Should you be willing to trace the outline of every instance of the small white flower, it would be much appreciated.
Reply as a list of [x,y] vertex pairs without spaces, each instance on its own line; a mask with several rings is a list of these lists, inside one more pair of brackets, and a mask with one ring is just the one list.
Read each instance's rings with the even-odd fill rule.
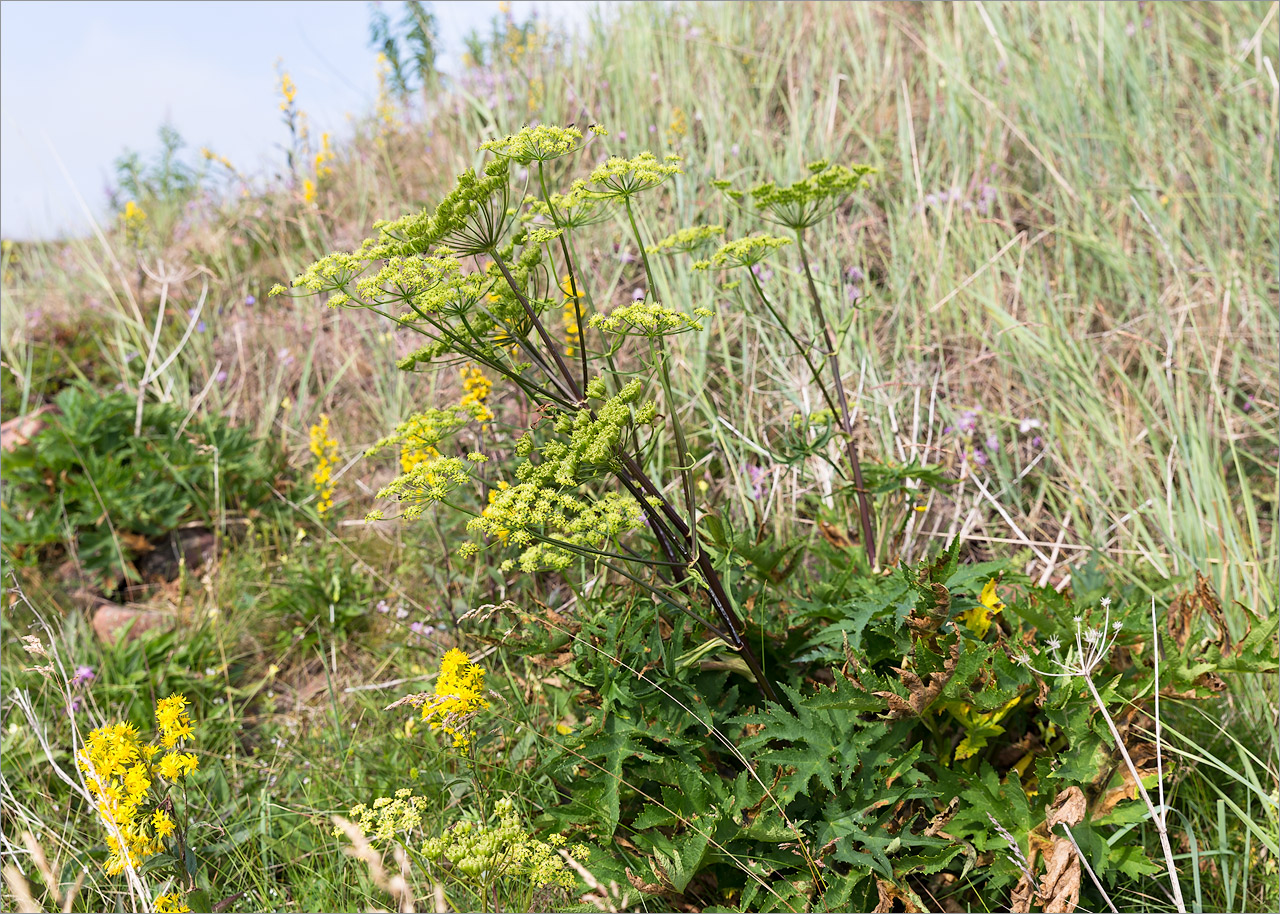
[[1101,598],[1100,602],[1101,606],[1105,609],[1109,607],[1112,599],[1108,596],[1106,596]]
[[1047,642],[1047,646],[1050,651],[1056,651],[1060,648],[1061,644],[1060,638],[1056,636],[1051,636]]
[[1118,632],[1123,629],[1123,622],[1117,621],[1112,624],[1113,631]]
[[1025,418],[1020,421],[1019,429],[1020,433],[1025,434],[1034,429],[1040,428],[1041,424],[1040,420],[1032,418]]
[[1078,626],[1082,621],[1082,617],[1079,615],[1075,615],[1073,618],[1073,622]]

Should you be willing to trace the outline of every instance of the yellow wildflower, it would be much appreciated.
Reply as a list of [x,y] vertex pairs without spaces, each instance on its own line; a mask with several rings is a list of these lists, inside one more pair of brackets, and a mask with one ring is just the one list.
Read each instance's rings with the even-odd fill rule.
[[297,93],[297,87],[288,72],[282,70],[280,74],[280,81],[278,89],[283,99],[280,105],[280,110],[286,111],[292,106],[295,101]]
[[175,829],[175,824],[173,820],[165,810],[158,808],[155,812],[152,820],[155,831],[159,838],[167,838],[171,836]]
[[317,196],[316,184],[309,178],[303,180],[303,195],[304,201],[308,204],[314,204]]
[[316,511],[323,517],[332,507],[335,487],[332,478],[332,471],[338,460],[337,442],[331,437],[329,430],[329,415],[321,414],[319,423],[310,427],[310,451],[316,459],[316,467],[312,474],[312,481],[318,498]]
[[487,422],[493,418],[493,413],[487,408],[487,401],[493,385],[478,367],[470,366],[461,370],[464,389],[464,395],[460,402],[461,407],[469,411],[474,419],[482,423]]
[[467,654],[459,649],[455,648],[447,652],[442,661],[441,670],[437,680],[435,697],[423,703],[422,719],[429,722],[431,730],[440,730],[453,737],[455,748],[465,749],[469,746],[475,732],[468,727],[469,722],[480,711],[489,707],[484,688],[485,669],[471,662]]
[[575,283],[570,275],[566,273],[561,282],[561,287],[565,297],[562,318],[565,336],[565,356],[570,357],[577,355],[577,347],[581,345],[581,331],[578,320],[580,309],[580,303],[583,297],[582,293],[579,288],[578,295],[574,295]]
[[687,117],[683,109],[679,107],[674,107],[672,114],[672,118],[668,128],[671,133],[677,137],[682,137],[686,135],[688,131],[688,126]]
[[182,762],[182,753],[172,752],[162,757],[156,769],[160,776],[171,781],[175,781],[182,777],[184,773],[184,768]]
[[188,914],[192,911],[187,904],[181,892],[176,890],[157,896],[153,903],[153,908],[156,914]]
[[156,717],[164,749],[171,749],[181,740],[193,738],[192,723],[186,710],[187,700],[185,696],[176,693],[157,702]]
[[147,220],[147,214],[134,200],[128,200],[121,215],[122,223],[126,238],[130,244],[136,245],[140,243],[146,228]]

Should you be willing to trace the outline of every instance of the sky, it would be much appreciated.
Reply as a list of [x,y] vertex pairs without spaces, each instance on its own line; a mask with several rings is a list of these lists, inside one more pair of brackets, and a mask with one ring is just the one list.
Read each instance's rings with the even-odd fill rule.
[[[128,147],[148,157],[158,149],[157,130],[166,121],[174,126],[186,141],[189,162],[205,146],[226,157],[246,174],[266,175],[280,169],[287,135],[278,106],[276,63],[280,59],[298,86],[298,104],[309,116],[312,132],[346,133],[347,115],[369,112],[376,94],[375,51],[367,45],[371,5],[363,0],[312,2],[186,0],[180,3],[7,0],[0,2],[0,235],[21,240],[83,234],[105,216],[113,163]],[[442,70],[457,72],[465,35],[473,29],[485,29],[500,9],[497,0],[431,3],[439,28]],[[512,0],[512,15],[520,21],[536,11],[544,19],[572,29],[586,20],[593,4],[560,0]],[[400,18],[400,3],[382,4],[394,22]]]

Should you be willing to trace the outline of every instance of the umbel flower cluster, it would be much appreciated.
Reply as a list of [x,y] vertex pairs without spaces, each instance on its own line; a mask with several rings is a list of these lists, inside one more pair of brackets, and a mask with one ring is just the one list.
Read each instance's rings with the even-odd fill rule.
[[[449,827],[441,837],[428,839],[423,846],[423,855],[431,862],[448,862],[461,873],[473,879],[483,878],[487,883],[502,879],[520,879],[537,888],[572,888],[576,878],[557,851],[567,843],[563,835],[552,834],[546,842],[537,840],[524,829],[510,797],[497,800],[494,809],[499,821],[495,828],[464,821]],[[589,851],[584,845],[574,845],[569,851],[570,855],[581,862],[589,858]]]
[[[118,875],[127,867],[136,868],[147,858],[165,851],[178,826],[172,814],[172,804],[167,798],[168,789],[199,769],[198,755],[182,749],[194,738],[187,697],[175,693],[157,702],[156,715],[159,743],[143,743],[135,725],[116,722],[93,730],[76,757],[89,793],[95,798],[95,808],[106,827],[109,855],[102,867],[107,875]],[[155,910],[188,911],[178,892],[156,898]]]

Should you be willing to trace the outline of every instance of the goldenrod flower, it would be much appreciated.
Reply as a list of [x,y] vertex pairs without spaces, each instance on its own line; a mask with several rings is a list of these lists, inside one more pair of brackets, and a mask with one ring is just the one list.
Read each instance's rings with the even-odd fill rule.
[[464,749],[469,746],[475,732],[467,726],[478,712],[489,707],[484,688],[485,669],[471,662],[465,651],[455,648],[447,652],[442,661],[441,670],[436,683],[435,697],[424,702],[421,719],[429,722],[431,730],[440,730],[453,737],[455,748]]
[[469,411],[474,419],[482,423],[487,422],[493,418],[493,414],[488,408],[486,404],[493,385],[478,367],[470,366],[461,370],[461,376],[464,388],[464,395],[460,402],[460,407]]
[[161,838],[167,838],[171,836],[175,829],[175,824],[173,820],[165,810],[161,809],[157,809],[154,814],[152,820],[157,836]]
[[181,892],[176,890],[157,896],[153,903],[153,908],[156,914],[188,914],[192,911],[187,904]]
[[160,761],[156,768],[161,777],[171,781],[175,781],[181,778],[184,773],[184,768],[182,762],[182,753],[167,753]]
[[317,505],[317,513],[323,517],[332,507],[335,487],[332,478],[332,471],[338,460],[337,442],[331,437],[329,430],[329,415],[321,414],[319,422],[310,428],[310,451],[316,459],[316,465],[312,475],[312,482],[318,498]]
[[[166,809],[155,808],[148,814],[142,807],[151,806],[156,776],[173,781],[199,768],[195,753],[168,752],[153,766],[153,760],[160,750],[155,744],[142,744],[136,727],[127,723],[115,723],[93,730],[77,755],[77,763],[85,778],[86,787],[95,800],[95,809],[107,828],[108,856],[102,867],[107,875],[116,875],[128,867],[138,867],[146,858],[164,850],[164,840],[176,831],[177,824]],[[156,703],[156,717],[161,743],[169,747],[192,736],[192,724],[187,710],[188,700],[181,694],[172,694]]]
[[128,200],[121,215],[121,220],[125,233],[126,238],[130,244],[136,246],[140,243],[145,232],[148,217],[145,211],[133,200]]

